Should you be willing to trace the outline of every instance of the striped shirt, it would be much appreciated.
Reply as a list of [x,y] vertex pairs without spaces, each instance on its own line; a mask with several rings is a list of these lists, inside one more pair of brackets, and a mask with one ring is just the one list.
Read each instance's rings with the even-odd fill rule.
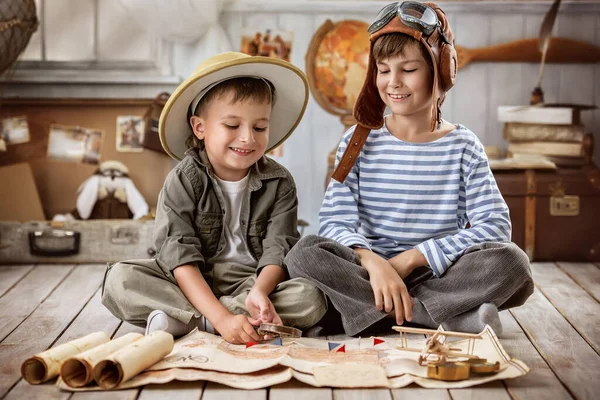
[[[371,131],[356,163],[343,184],[331,179],[320,212],[320,224],[319,235],[333,239],[343,245],[367,248],[387,259],[391,258],[406,250],[417,248],[425,257],[434,274],[439,277],[471,246],[484,242],[510,241],[511,227],[508,208],[498,189],[482,145],[474,133],[461,125],[443,137],[431,142],[423,143],[405,142],[393,136],[385,127]],[[337,166],[354,130],[352,127],[344,136],[337,151],[336,162]]]

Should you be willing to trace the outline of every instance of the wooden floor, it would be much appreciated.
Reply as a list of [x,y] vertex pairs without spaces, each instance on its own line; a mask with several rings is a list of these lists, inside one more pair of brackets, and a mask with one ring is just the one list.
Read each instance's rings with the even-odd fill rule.
[[251,391],[239,391],[216,384],[202,382],[178,383],[114,392],[67,393],[59,391],[52,383],[33,387],[20,379],[19,367],[25,358],[50,347],[95,331],[103,330],[117,337],[129,332],[142,330],[115,319],[101,304],[99,291],[105,268],[101,265],[60,265],[12,266],[0,265],[0,398],[13,399],[86,399],[144,400],[166,398],[179,399],[300,399],[470,399],[475,398],[498,399],[598,399],[600,390],[600,263],[537,263],[532,266],[537,290],[524,306],[500,313],[505,331],[500,337],[502,344],[510,355],[523,361],[532,369],[525,377],[462,390],[427,390],[414,385],[402,389],[342,390],[310,387],[295,381],[267,389]]

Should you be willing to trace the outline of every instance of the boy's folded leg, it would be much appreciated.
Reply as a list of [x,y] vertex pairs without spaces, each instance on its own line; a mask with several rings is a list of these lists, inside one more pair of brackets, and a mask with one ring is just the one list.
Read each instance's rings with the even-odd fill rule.
[[[418,284],[410,289],[411,295],[419,299],[426,307],[429,314],[433,320],[442,323],[453,320],[462,315],[479,309],[479,306],[487,304],[496,305],[500,310],[518,306],[524,303],[533,291],[533,283],[528,259],[524,252],[513,243],[507,243],[486,242],[470,247],[440,278],[432,278]],[[496,331],[498,327],[493,318],[485,317],[493,322],[490,326]],[[472,331],[480,332],[486,324],[476,326]],[[487,310],[484,314],[494,314],[487,305],[481,310]]]
[[305,278],[324,293],[341,315],[342,323],[346,334],[352,336],[358,334],[387,317],[387,313],[376,308],[372,289],[367,271],[360,264],[360,260],[355,251],[330,239],[311,235],[303,237],[290,251],[285,259],[289,274],[293,278]]
[[439,325],[431,317],[429,313],[424,305],[421,301],[416,298],[413,298],[414,305],[412,311],[412,321],[411,322],[429,328],[436,329]]
[[327,310],[327,305],[325,296],[321,290],[320,290],[307,279],[303,278],[294,278],[280,283],[275,290],[269,297],[273,304],[284,325],[296,327],[302,329],[313,327],[322,319]]
[[240,293],[234,296],[221,296],[217,298],[229,312],[235,315],[241,314],[249,316],[245,306],[245,301],[248,295],[249,289],[244,292]]
[[181,290],[176,284],[170,272],[162,269],[154,259],[145,259],[120,262],[113,265],[107,273],[103,285],[102,302],[110,312],[118,318],[138,326],[145,327],[150,314],[155,310],[160,310],[174,320],[187,321],[200,317],[200,313],[191,305]]

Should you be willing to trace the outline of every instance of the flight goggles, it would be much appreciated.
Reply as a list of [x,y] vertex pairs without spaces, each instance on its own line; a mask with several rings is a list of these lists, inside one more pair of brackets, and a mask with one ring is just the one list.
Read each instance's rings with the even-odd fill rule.
[[423,35],[428,36],[432,34],[439,22],[435,11],[430,7],[421,3],[413,1],[403,1],[390,4],[384,7],[378,14],[374,22],[369,26],[368,31],[370,35],[378,31],[388,24],[397,15],[404,24],[423,33]]

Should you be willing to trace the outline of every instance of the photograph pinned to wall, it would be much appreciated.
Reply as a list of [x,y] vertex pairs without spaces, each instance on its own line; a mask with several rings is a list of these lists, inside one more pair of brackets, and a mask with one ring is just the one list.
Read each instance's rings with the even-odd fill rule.
[[30,141],[30,135],[26,116],[16,116],[2,119],[0,127],[1,131],[0,139],[4,141],[6,145],[12,145],[17,144],[26,143]]
[[63,125],[56,125],[52,124],[50,128],[47,157],[51,159],[74,162],[93,164],[98,164],[101,157],[101,151],[104,133],[103,131],[94,129]]
[[291,54],[293,36],[292,32],[279,31],[270,29],[260,30],[262,29],[251,29],[247,28],[242,32],[241,45],[241,52],[253,56],[263,56],[281,59],[289,62]]
[[117,116],[116,137],[116,149],[120,152],[142,152],[144,149],[143,145],[145,126],[144,120],[142,116]]

